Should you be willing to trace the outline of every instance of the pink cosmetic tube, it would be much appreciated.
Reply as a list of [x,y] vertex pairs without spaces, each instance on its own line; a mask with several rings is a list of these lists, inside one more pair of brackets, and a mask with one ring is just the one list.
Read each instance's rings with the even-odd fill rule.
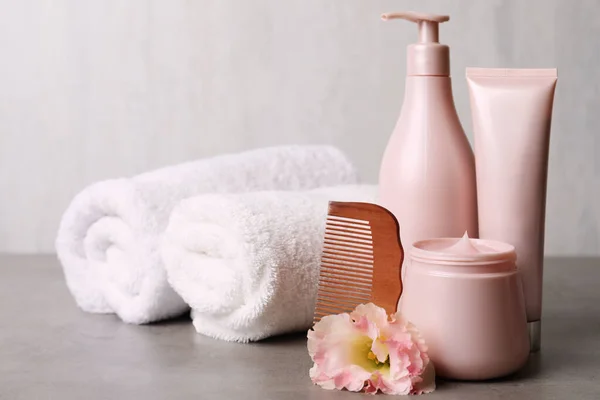
[[546,196],[549,146],[553,104],[557,75],[556,69],[502,69],[468,68],[466,73],[469,89],[474,133],[479,227],[480,238],[508,242],[516,248],[517,258],[516,262],[523,284],[531,351],[540,350],[541,330],[543,267]]

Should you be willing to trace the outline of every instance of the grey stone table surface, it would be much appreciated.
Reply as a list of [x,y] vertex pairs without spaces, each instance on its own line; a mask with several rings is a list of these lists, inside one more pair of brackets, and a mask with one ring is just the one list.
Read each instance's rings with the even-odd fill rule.
[[[262,399],[346,399],[373,398],[369,395],[346,392],[330,392],[312,385],[308,377],[311,362],[307,353],[305,333],[280,337],[253,344],[241,344],[216,341],[196,333],[188,318],[144,326],[127,325],[110,315],[90,315],[79,310],[69,295],[58,263],[54,256],[18,256],[0,255],[0,398],[14,400],[29,399],[241,399],[245,400]],[[513,377],[487,382],[439,382],[437,391],[422,398],[458,400],[483,399],[600,399],[600,259],[553,258],[546,261],[542,345],[542,351],[532,356],[524,369]]]

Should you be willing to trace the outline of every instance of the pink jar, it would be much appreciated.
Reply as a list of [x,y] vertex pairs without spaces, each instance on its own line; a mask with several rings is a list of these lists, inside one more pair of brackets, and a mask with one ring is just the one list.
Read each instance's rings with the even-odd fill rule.
[[400,310],[407,319],[415,324],[426,340],[437,375],[448,378],[466,380],[481,380],[499,377],[515,372],[526,363],[529,353],[529,342],[522,284],[515,265],[515,248],[508,244],[491,240],[471,239],[465,236],[461,239],[446,238],[425,240],[414,243],[410,254],[411,262],[404,278],[404,289],[400,303]]

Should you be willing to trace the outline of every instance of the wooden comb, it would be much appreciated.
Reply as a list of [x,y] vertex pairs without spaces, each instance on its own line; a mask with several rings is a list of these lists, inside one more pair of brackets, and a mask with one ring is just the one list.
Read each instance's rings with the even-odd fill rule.
[[369,203],[347,202],[330,202],[326,225],[321,262],[318,290],[313,322],[317,322],[324,316],[341,313],[349,313],[359,304],[371,302],[385,309],[388,314],[395,313],[402,290],[401,270],[404,254],[399,237],[399,226],[397,220],[391,212],[380,206]]

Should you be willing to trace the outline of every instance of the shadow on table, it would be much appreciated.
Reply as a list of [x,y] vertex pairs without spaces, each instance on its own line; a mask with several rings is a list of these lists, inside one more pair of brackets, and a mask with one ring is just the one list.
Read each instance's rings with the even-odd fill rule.
[[307,341],[306,332],[297,332],[293,333],[285,334],[283,335],[279,335],[267,338],[260,341],[251,343],[252,345],[259,346],[285,346]]
[[170,319],[154,322],[146,325],[148,326],[154,327],[169,326],[190,325],[192,322],[191,317],[189,312],[186,312],[186,313],[178,317],[177,317]]

